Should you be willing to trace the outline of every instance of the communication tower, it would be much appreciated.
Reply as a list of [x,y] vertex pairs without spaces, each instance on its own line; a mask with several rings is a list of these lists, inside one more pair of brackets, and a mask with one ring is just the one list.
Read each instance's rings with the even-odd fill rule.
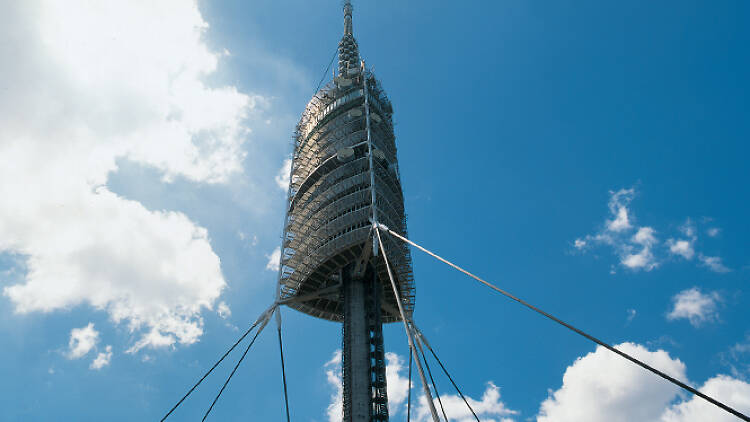
[[[343,323],[342,365],[344,421],[388,421],[386,378],[382,324],[402,320],[384,261],[379,255],[377,238],[373,232],[373,222],[381,223],[406,234],[406,222],[392,120],[393,108],[380,83],[360,58],[358,46],[352,32],[352,4],[344,1],[344,33],[338,47],[338,69],[333,80],[317,92],[307,105],[296,128],[279,274],[279,302],[312,316]],[[407,246],[385,237],[382,246],[386,252],[407,319],[411,318],[414,307],[414,292],[411,259]]]

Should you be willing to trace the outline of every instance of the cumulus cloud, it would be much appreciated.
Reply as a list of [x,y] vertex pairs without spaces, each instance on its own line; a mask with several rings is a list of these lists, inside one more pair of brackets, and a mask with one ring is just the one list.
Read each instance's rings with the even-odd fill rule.
[[81,328],[75,328],[71,330],[69,342],[69,350],[66,356],[70,359],[79,359],[86,355],[96,346],[99,341],[99,332],[94,327],[94,323],[90,323],[86,326]]
[[99,353],[96,357],[92,362],[89,369],[96,370],[100,370],[105,366],[109,366],[112,356],[112,347],[109,345],[107,345],[104,352]]
[[327,381],[330,386],[333,387],[334,391],[331,395],[331,401],[327,408],[328,422],[342,422],[343,416],[343,384],[341,376],[342,350],[335,351],[332,358],[324,365]]
[[[737,419],[700,398],[692,396],[685,401],[678,388],[599,346],[595,351],[577,359],[564,373],[562,387],[552,392],[542,404],[537,418],[537,422],[551,422],[640,421],[682,422],[731,421]],[[700,390],[743,412],[750,410],[750,384],[730,377],[719,375],[708,380]],[[673,358],[663,350],[651,351],[638,344],[624,343],[615,347],[678,379],[686,380],[686,367],[679,359]]]
[[[701,264],[716,272],[728,272],[729,270],[721,261],[721,257],[710,257],[696,252],[696,243],[698,239],[698,227],[689,217],[673,236],[664,241],[660,241],[656,236],[657,231],[651,226],[636,226],[634,214],[629,207],[636,193],[634,188],[611,191],[608,206],[610,216],[606,219],[602,227],[598,232],[575,239],[572,244],[576,251],[584,252],[596,246],[604,246],[610,248],[618,258],[621,266],[633,271],[650,271],[660,266],[669,255],[691,260],[697,255]],[[613,267],[610,273],[615,273]]]
[[[551,394],[541,405],[537,422],[582,422],[609,421],[613,422],[648,421],[656,421],[678,392],[678,387],[658,378],[598,345],[595,351],[577,359],[564,373],[562,386]],[[678,379],[685,379],[685,366],[681,361],[671,358],[666,351],[659,350],[653,353],[642,346],[630,343],[624,343],[616,346],[620,350],[636,357]]]
[[711,227],[706,230],[706,234],[710,237],[717,237],[720,233],[720,229],[715,227]]
[[672,309],[667,315],[667,319],[671,320],[682,319],[688,319],[691,325],[698,327],[705,323],[718,320],[717,304],[721,301],[721,297],[718,292],[713,292],[705,294],[701,292],[697,287],[678,292],[673,298],[673,305]]
[[[692,396],[689,400],[677,404],[668,409],[661,418],[661,422],[699,422],[703,421],[720,422],[735,422],[737,418],[725,411],[696,396]],[[719,375],[708,380],[701,386],[700,391],[714,398],[719,398],[722,402],[740,412],[750,414],[750,384],[724,375]]]
[[202,333],[201,309],[211,309],[225,286],[218,257],[212,250],[208,233],[181,213],[162,210],[150,210],[107,189],[108,176],[117,170],[117,161],[125,159],[157,169],[167,182],[179,177],[199,183],[222,183],[241,170],[243,145],[247,130],[242,121],[259,99],[240,93],[233,87],[210,87],[202,81],[217,69],[220,54],[210,51],[202,38],[207,27],[194,1],[62,2],[40,0],[8,3],[0,19],[5,42],[0,45],[0,61],[12,64],[0,80],[0,160],[0,193],[4,205],[0,209],[0,251],[25,256],[28,270],[24,280],[3,289],[18,313],[49,312],[86,304],[107,312],[113,321],[143,335],[130,350],[196,342]]
[[[485,390],[480,401],[467,396],[467,400],[478,417],[485,422],[513,422],[512,416],[519,412],[509,409],[501,399],[500,390],[494,383],[488,382]],[[458,394],[447,394],[441,393],[441,400],[447,417],[452,421],[463,422],[471,422],[475,420],[471,412]],[[428,405],[428,401],[424,395],[420,395],[415,418],[415,422],[431,422],[432,418]],[[438,400],[435,397],[434,402],[437,412],[441,413]]]
[[280,247],[276,247],[271,254],[266,256],[268,260],[266,266],[266,270],[273,271],[275,272],[279,270],[280,266],[280,262],[281,254]]
[[290,182],[290,175],[291,171],[292,159],[287,157],[282,164],[275,177],[275,182],[279,188],[286,192],[288,190]]
[[386,376],[389,411],[390,415],[395,415],[406,401],[408,396],[409,387],[408,370],[408,364],[405,366],[405,359],[395,353],[388,352],[385,354],[386,362]]

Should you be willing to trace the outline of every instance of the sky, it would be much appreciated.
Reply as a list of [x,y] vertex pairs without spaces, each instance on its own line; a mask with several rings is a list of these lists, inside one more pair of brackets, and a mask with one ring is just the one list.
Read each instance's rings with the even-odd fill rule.
[[[376,72],[392,101],[410,238],[484,278],[745,413],[750,413],[750,188],[748,166],[750,125],[747,2],[646,2],[556,1],[438,2],[354,1],[354,31],[363,58]],[[296,121],[321,80],[343,31],[340,1],[38,1],[0,1],[0,263],[0,421],[113,421],[158,420],[273,301],[286,191],[284,175]],[[648,421],[677,422],[737,420],[415,250],[416,322],[484,422]],[[340,421],[340,326],[282,308],[284,344],[292,420],[320,422]],[[273,323],[261,334],[208,420],[283,420],[283,399],[277,338]],[[391,420],[404,420],[408,388],[408,353],[402,324],[385,326]],[[235,352],[168,419],[193,420],[203,415],[242,352]],[[473,421],[446,378],[435,373],[438,388],[450,420]],[[430,420],[417,377],[413,378],[413,421]]]

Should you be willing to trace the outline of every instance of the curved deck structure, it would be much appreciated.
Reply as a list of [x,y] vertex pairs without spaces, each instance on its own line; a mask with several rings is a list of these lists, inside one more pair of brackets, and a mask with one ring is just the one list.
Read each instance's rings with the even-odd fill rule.
[[[406,233],[406,221],[392,123],[392,107],[380,84],[372,73],[359,67],[351,67],[320,90],[308,104],[295,132],[295,148],[292,164],[287,219],[284,231],[280,281],[282,300],[295,299],[289,306],[316,317],[337,321],[343,321],[342,301],[336,288],[341,284],[339,270],[357,261],[371,241],[371,219],[374,212],[380,222],[402,233]],[[401,294],[409,313],[413,312],[414,298],[411,264],[408,248],[388,241],[385,246],[393,265]],[[382,289],[383,322],[400,321],[383,260],[374,260]],[[370,144],[373,150],[371,161],[369,154]],[[368,128],[371,140],[368,145]],[[373,211],[373,190],[375,199]]]

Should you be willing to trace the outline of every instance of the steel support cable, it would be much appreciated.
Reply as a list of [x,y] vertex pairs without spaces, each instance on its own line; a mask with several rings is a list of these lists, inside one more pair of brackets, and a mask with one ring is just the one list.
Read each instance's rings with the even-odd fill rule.
[[281,326],[281,321],[280,308],[277,308],[275,312],[276,312],[276,318],[278,335],[280,355],[283,385],[285,405],[286,417],[287,422],[290,422],[289,404],[288,399],[287,383],[286,379],[284,358],[282,337]]
[[441,409],[445,422],[450,422],[446,414],[435,382],[428,362],[421,342],[417,335],[417,344],[420,351],[426,368],[437,399]]
[[267,324],[270,318],[270,314],[267,314],[265,318],[259,327],[250,343],[248,345],[218,393],[202,418],[202,422],[204,422],[207,418],[230,381],[240,365],[243,361],[252,346],[256,340]]
[[409,326],[397,286],[396,286],[387,256],[378,227],[378,223],[374,222],[374,230],[378,240],[378,244],[382,253],[382,257],[385,264],[389,278],[394,294],[398,308],[406,333],[410,349],[419,373],[425,395],[427,399],[429,408],[432,416],[433,422],[440,422],[424,373],[421,365],[413,336]]
[[159,422],[164,422],[177,408],[213,371],[250,333],[276,306],[275,303],[271,308],[267,309],[251,326],[221,357],[188,391],[166,414]]
[[327,73],[331,66],[335,58],[338,53],[338,48],[337,48],[334,53],[320,80],[315,91],[317,93],[322,83],[325,78]]
[[412,323],[417,333],[418,339],[426,346],[440,366],[464,402],[467,406],[477,422],[481,422],[466,398],[454,380],[441,361],[429,343],[426,338],[418,328]]
[[411,399],[412,379],[412,355],[413,354],[409,353],[409,360],[408,377],[409,381],[408,386],[407,412],[407,422],[410,422]]
[[430,251],[410,240],[391,230],[387,227],[381,224],[376,223],[376,232],[379,233],[381,229],[393,236],[415,247],[494,290],[507,297],[561,325],[603,347],[613,352],[639,366],[651,372],[693,394],[704,399],[712,404],[741,419],[750,422],[750,417],[749,417],[688,385],[668,375],[596,338],[521,299],[502,289],[501,289]]

